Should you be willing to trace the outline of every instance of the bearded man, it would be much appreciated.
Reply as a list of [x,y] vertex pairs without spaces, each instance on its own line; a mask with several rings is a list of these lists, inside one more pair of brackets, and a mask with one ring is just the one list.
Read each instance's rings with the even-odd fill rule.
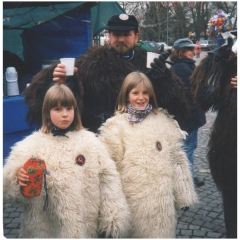
[[55,82],[62,84],[66,84],[73,92],[76,98],[81,114],[83,126],[92,131],[96,132],[103,122],[113,115],[115,105],[120,88],[124,79],[130,72],[138,70],[147,73],[154,87],[159,107],[167,109],[169,113],[173,115],[178,122],[184,122],[188,115],[188,104],[184,86],[177,76],[172,73],[165,65],[165,60],[170,53],[165,52],[151,64],[151,69],[146,69],[146,61],[147,51],[135,45],[139,38],[138,22],[134,16],[125,14],[120,14],[110,18],[106,28],[109,32],[109,46],[91,48],[83,55],[76,59],[75,66],[75,75],[68,77],[65,76],[65,69],[63,64],[54,64],[42,70],[34,76],[30,85],[25,92],[25,102],[28,107],[27,120],[30,124],[41,124],[41,110],[44,96],[49,87]]

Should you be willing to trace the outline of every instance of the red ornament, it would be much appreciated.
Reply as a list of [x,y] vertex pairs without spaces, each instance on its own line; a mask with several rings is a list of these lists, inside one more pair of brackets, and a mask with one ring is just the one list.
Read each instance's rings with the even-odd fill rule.
[[20,190],[23,196],[31,198],[31,197],[35,197],[41,194],[42,189],[42,185],[44,178],[44,173],[46,170],[46,165],[44,161],[40,159],[30,158],[24,165],[24,167],[23,167],[29,177],[29,181],[27,182],[28,186],[20,186]]

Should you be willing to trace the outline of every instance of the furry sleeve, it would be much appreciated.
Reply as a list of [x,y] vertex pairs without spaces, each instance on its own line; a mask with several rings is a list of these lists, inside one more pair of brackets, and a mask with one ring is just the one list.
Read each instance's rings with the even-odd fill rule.
[[120,175],[117,171],[115,162],[110,158],[105,146],[102,146],[102,150],[100,154],[100,158],[99,160],[101,169],[100,180],[101,203],[100,206],[100,217],[99,232],[106,237],[121,238],[125,238],[129,236],[130,224],[130,212],[121,184]]
[[218,110],[219,106],[218,105],[219,98],[223,97],[219,94],[220,82],[221,77],[228,60],[232,53],[228,46],[223,46],[214,50],[217,54],[216,55],[210,52],[200,63],[195,69],[191,77],[191,90],[195,103],[198,105],[199,109],[206,112],[212,107],[214,110]]
[[214,80],[218,78],[220,73],[220,69],[218,69],[216,64],[214,63],[215,59],[214,55],[209,54],[206,58],[204,58],[201,62],[195,69],[191,77],[191,91],[193,96],[194,102],[198,105],[199,109],[206,112],[207,111],[213,106],[216,101],[217,97],[217,92],[218,82]]
[[190,206],[197,202],[197,195],[195,191],[188,160],[186,155],[182,148],[183,143],[182,142],[183,137],[184,139],[185,132],[181,131],[176,121],[173,120],[173,126],[171,127],[171,131],[169,131],[170,135],[170,139],[168,139],[172,142],[171,161],[172,159],[173,169],[173,179],[174,187],[175,205],[177,209],[180,209],[187,206]]
[[118,168],[118,163],[123,159],[124,149],[122,141],[121,131],[119,126],[117,123],[117,117],[123,117],[123,115],[117,115],[107,120],[100,128],[100,132],[99,139],[103,142],[107,149],[112,159],[116,162]]
[[21,195],[20,190],[20,186],[17,181],[17,177],[16,175],[18,171],[30,157],[35,156],[36,151],[36,139],[32,136],[36,135],[34,134],[26,138],[20,142],[16,143],[12,148],[12,150],[9,156],[6,160],[6,162],[3,169],[3,199],[8,202],[17,202],[26,203],[28,200]]

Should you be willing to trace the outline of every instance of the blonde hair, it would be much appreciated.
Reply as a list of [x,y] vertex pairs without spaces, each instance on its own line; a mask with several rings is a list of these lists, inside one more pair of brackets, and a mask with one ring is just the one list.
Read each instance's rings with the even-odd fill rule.
[[152,106],[152,110],[156,115],[156,111],[158,108],[156,97],[151,82],[148,77],[144,74],[138,71],[136,71],[127,75],[122,85],[120,92],[118,96],[115,113],[122,113],[120,114],[127,112],[127,101],[129,94],[133,88],[134,88],[142,84],[145,86],[149,95],[149,102]]
[[53,126],[50,116],[50,111],[51,109],[59,106],[59,105],[63,107],[72,107],[74,108],[74,112],[73,129],[77,131],[83,128],[79,111],[76,100],[72,92],[67,86],[63,84],[59,85],[60,84],[56,84],[49,88],[49,89],[46,93],[43,104],[42,111],[42,127],[41,131],[44,133],[50,133]]

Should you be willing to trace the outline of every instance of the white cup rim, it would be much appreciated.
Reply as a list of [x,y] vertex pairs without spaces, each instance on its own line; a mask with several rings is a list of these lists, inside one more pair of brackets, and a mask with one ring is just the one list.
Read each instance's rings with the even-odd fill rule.
[[69,60],[67,59],[72,60],[74,59],[75,61],[75,58],[60,58],[60,60]]

